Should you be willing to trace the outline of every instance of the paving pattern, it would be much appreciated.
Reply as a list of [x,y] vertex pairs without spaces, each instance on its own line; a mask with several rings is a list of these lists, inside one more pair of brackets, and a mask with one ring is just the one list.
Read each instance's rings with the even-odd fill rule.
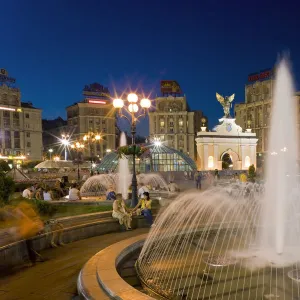
[[7,300],[28,299],[33,300],[42,299],[65,300],[76,299],[77,294],[76,285],[78,275],[81,269],[88,259],[102,249],[121,240],[145,233],[150,229],[137,229],[129,232],[113,233],[99,236],[83,240],[68,244],[63,247],[52,249],[48,249],[40,253],[48,260],[42,263],[38,263],[34,266],[20,269],[9,275],[1,274],[0,281],[0,300]]

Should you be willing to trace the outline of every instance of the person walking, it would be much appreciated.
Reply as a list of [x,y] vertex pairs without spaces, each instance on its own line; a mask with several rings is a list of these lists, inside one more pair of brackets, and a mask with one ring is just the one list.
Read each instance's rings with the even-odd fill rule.
[[201,181],[202,177],[200,171],[197,171],[195,174],[195,176],[196,188],[201,190]]

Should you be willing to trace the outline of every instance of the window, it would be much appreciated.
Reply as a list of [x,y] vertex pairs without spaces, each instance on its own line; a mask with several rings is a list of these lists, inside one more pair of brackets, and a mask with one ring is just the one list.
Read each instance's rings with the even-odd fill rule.
[[8,111],[4,111],[3,114],[4,118],[10,118],[10,113]]
[[174,131],[174,129],[172,128],[170,128],[170,132],[173,133]]
[[102,120],[102,124],[105,125],[106,124],[106,120]]
[[19,131],[15,131],[14,134],[14,138],[20,138],[20,132]]
[[92,124],[93,122],[93,120],[89,120],[89,123]]
[[27,147],[31,147],[31,142],[27,142]]
[[25,116],[25,118],[29,118],[29,113],[26,113]]
[[163,127],[165,126],[164,120],[160,120],[160,126]]
[[30,132],[27,132],[26,135],[27,138],[30,138]]
[[183,120],[181,119],[179,119],[179,126],[182,127],[183,125]]
[[10,131],[5,131],[5,148],[10,149],[11,147],[11,135]]

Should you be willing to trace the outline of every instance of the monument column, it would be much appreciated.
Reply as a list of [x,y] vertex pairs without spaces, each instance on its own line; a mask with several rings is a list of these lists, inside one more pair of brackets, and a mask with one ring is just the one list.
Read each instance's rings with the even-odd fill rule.
[[245,168],[245,145],[240,145],[241,149],[241,169],[244,170]]
[[253,163],[256,169],[256,150],[255,152],[256,147],[255,145],[251,145],[250,148],[250,162],[251,166]]
[[208,170],[208,144],[204,144],[203,148],[204,147],[203,151],[204,149],[203,153],[204,153],[203,157],[204,163],[203,162],[204,170]]
[[218,144],[214,144],[213,151],[214,149],[214,155],[213,153],[214,161],[214,169],[218,169],[219,151],[218,153],[219,149],[217,148],[219,148]]

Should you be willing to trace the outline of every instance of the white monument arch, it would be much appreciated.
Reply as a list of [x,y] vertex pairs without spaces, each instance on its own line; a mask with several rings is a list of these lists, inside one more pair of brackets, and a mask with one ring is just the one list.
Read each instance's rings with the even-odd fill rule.
[[235,119],[231,117],[229,111],[230,111],[231,103],[234,98],[234,93],[232,96],[224,98],[217,93],[217,98],[223,107],[225,116],[219,120],[220,124],[215,127],[211,132],[206,131],[206,127],[201,127],[202,131],[198,132],[196,140],[198,157],[198,170],[204,171],[205,170],[216,170],[214,169],[222,170],[222,165],[225,160],[229,168],[235,170],[247,170],[252,163],[256,168],[256,148],[258,139],[256,138],[256,134],[251,132],[251,129],[247,129],[243,132],[242,128],[235,123]]

